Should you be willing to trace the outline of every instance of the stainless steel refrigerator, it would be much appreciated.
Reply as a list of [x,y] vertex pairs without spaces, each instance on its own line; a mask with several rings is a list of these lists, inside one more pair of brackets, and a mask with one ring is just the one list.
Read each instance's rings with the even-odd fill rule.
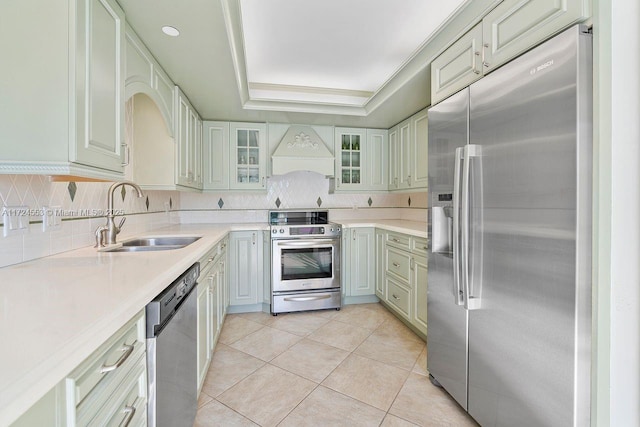
[[428,369],[434,383],[439,383],[481,426],[588,426],[590,417],[591,247],[592,105],[592,39],[584,27],[576,25],[429,109],[429,236],[431,243],[428,265]]

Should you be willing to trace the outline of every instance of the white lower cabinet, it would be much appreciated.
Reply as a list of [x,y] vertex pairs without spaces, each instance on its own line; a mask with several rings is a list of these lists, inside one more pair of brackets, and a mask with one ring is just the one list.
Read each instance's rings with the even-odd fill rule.
[[349,230],[351,240],[350,245],[349,262],[348,266],[349,270],[350,296],[362,296],[375,294],[375,254],[374,250],[375,246],[375,228],[353,228]]
[[375,229],[371,227],[362,227],[350,228],[344,227],[342,232],[341,259],[341,274],[342,292],[346,303],[363,302],[360,296],[365,298],[375,296],[376,292],[376,267],[375,244]]
[[[144,311],[142,311],[124,326],[68,376],[65,380],[65,388],[68,426],[96,424],[103,425],[102,421],[117,417],[121,408],[119,404],[124,402],[135,408],[128,411],[144,412],[146,417],[146,336]],[[132,387],[135,389],[136,398],[132,400],[128,397]],[[127,419],[127,414],[122,414],[121,420]]]
[[384,304],[392,310],[398,317],[402,319],[425,339],[427,332],[427,239],[391,232],[376,230],[376,250],[377,274],[383,277],[376,277],[376,294]]
[[147,385],[145,316],[143,309],[104,343],[91,355],[17,420],[11,426],[63,426],[70,427],[92,425],[134,425],[146,425]]
[[386,235],[384,231],[377,229],[375,231],[375,263],[376,267],[375,280],[376,285],[375,290],[376,296],[383,301],[386,298],[384,282],[385,278],[385,268],[384,268],[386,260],[385,255],[385,243]]
[[230,233],[229,242],[229,268],[230,306],[253,306],[251,307],[245,307],[250,311],[256,311],[262,306],[263,296],[264,265],[263,242],[264,237],[262,230],[255,230],[253,231],[239,231]]
[[210,249],[200,260],[201,270],[198,281],[197,298],[197,358],[198,380],[198,391],[202,388],[212,357],[213,351],[217,342],[226,311],[225,295],[228,294],[225,271],[226,267],[227,245],[227,237]]
[[413,266],[411,280],[414,286],[414,294],[411,321],[411,323],[426,335],[427,331],[427,257],[413,255]]
[[64,382],[61,382],[38,401],[25,413],[10,426],[13,427],[53,426],[58,427],[66,426],[66,411],[64,387]]
[[198,389],[201,389],[211,360],[211,354],[209,350],[209,317],[211,313],[210,299],[209,296],[210,282],[207,280],[198,284],[197,307],[197,358],[198,380]]

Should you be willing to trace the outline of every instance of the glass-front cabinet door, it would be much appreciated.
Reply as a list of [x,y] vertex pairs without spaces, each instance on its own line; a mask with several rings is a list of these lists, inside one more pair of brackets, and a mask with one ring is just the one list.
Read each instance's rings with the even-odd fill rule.
[[231,167],[230,188],[235,189],[266,189],[266,125],[253,123],[230,123],[231,147]]
[[336,158],[337,175],[336,178],[337,188],[342,190],[353,189],[360,189],[363,182],[363,165],[365,161],[364,156],[364,147],[366,136],[366,129],[344,128],[336,128],[335,142],[336,144],[336,152],[340,154]]

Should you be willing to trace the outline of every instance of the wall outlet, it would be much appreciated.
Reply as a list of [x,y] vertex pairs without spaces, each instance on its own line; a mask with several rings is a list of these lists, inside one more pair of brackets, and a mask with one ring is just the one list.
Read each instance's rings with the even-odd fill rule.
[[53,206],[51,207],[42,207],[42,219],[43,231],[49,231],[59,229],[62,227],[61,220],[61,206]]
[[4,237],[12,236],[13,235],[26,233],[29,229],[30,215],[30,210],[28,206],[5,206],[2,208],[3,224],[4,222],[3,233]]

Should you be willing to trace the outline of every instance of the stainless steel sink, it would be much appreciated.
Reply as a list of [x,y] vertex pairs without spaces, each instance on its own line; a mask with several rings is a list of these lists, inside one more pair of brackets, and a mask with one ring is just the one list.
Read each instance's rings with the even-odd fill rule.
[[195,237],[152,237],[135,239],[123,242],[121,246],[110,249],[103,250],[103,252],[137,252],[158,251],[171,250],[183,248],[193,243],[201,238],[199,235]]
[[200,236],[194,237],[184,237],[179,236],[175,237],[154,237],[140,238],[127,241],[123,242],[122,245],[124,247],[146,247],[169,246],[178,246],[183,247],[195,242],[201,238]]

